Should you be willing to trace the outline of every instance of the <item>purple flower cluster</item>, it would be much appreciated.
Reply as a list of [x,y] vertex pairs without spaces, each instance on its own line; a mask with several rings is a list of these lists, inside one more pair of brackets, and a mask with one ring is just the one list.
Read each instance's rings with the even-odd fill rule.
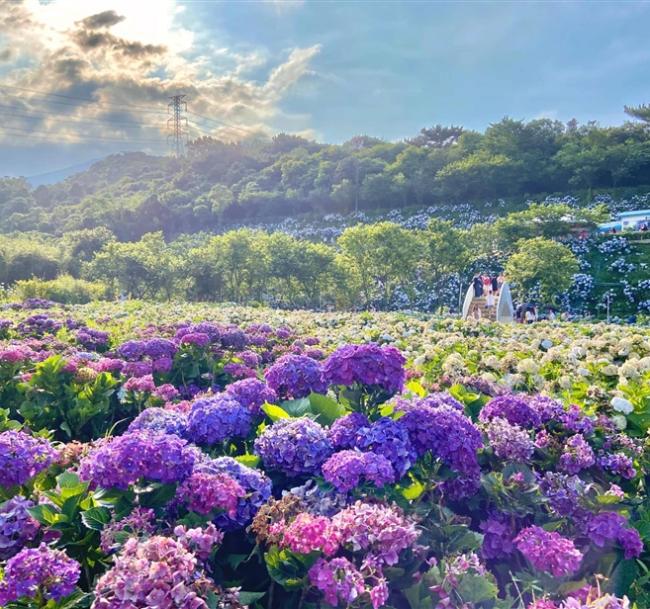
[[21,431],[10,431],[0,433],[0,487],[8,488],[26,483],[40,472],[48,467],[55,459],[58,454],[47,439],[31,436]]
[[261,435],[255,440],[255,451],[261,458],[266,468],[280,471],[289,476],[298,476],[304,474],[315,474],[332,453],[332,448],[325,431],[318,423],[306,417],[282,419],[265,429]]
[[486,427],[487,436],[490,444],[496,456],[505,460],[519,462],[527,462],[533,454],[535,449],[534,443],[527,431],[519,426],[510,424],[505,418],[497,417],[490,420]]
[[382,417],[370,425],[362,428],[358,431],[355,439],[354,446],[364,452],[372,452],[385,458],[389,461],[393,468],[397,478],[401,478],[410,469],[417,459],[417,454],[409,435],[408,429],[400,420],[396,421],[387,417]]
[[214,474],[205,472],[195,471],[192,475],[183,481],[178,487],[176,497],[181,503],[185,504],[188,510],[204,515],[209,514],[216,510],[224,511],[231,517],[235,516],[240,498],[245,497],[246,493],[239,483],[227,474],[220,473]]
[[326,393],[327,385],[322,379],[321,365],[317,361],[305,356],[286,354],[281,357],[270,367],[264,373],[268,385],[282,399],[297,399],[305,397],[312,393]]
[[155,530],[155,514],[153,510],[139,507],[135,507],[130,514],[118,520],[113,520],[101,530],[100,548],[104,553],[108,554],[120,548],[126,540],[132,537],[137,538],[153,534]]
[[109,339],[109,334],[110,333],[85,327],[78,330],[75,335],[76,341],[88,351],[103,351],[108,347]]
[[444,404],[437,407],[432,407],[417,400],[406,410],[406,414],[398,421],[408,429],[409,436],[418,454],[423,456],[428,451],[462,476],[450,482],[455,484],[447,489],[457,497],[476,491],[476,480],[479,474],[478,451],[483,445],[481,433],[468,417],[457,410]]
[[637,557],[643,552],[643,543],[637,530],[628,526],[627,518],[615,512],[602,512],[590,517],[587,523],[587,534],[591,542],[596,546],[600,548],[604,547],[613,542],[618,542],[624,550],[625,558],[629,559]]
[[185,437],[187,430],[187,418],[183,413],[158,407],[152,407],[144,410],[131,422],[128,428],[129,432],[144,430],[168,434],[173,434],[181,437]]
[[637,474],[632,458],[622,453],[616,453],[612,454],[605,454],[598,458],[598,462],[599,466],[615,475],[620,476],[625,479],[633,479]]
[[492,419],[497,417],[506,419],[509,423],[527,429],[538,427],[541,423],[541,419],[540,414],[534,405],[530,404],[529,400],[522,396],[508,395],[502,395],[491,399],[482,409],[479,415],[479,420],[486,423]]
[[357,412],[353,412],[335,420],[328,430],[327,435],[332,445],[335,450],[341,450],[354,448],[358,432],[365,427],[369,427],[370,423],[367,417],[363,414]]
[[538,526],[532,526],[522,530],[515,539],[515,543],[518,549],[537,570],[547,572],[557,577],[571,575],[579,569],[583,556],[571,540],[566,538],[555,532],[549,532]]
[[339,492],[347,492],[359,486],[362,479],[372,483],[380,488],[387,484],[395,482],[395,472],[391,463],[387,458],[380,454],[368,453],[363,453],[356,450],[345,450],[335,453],[322,465],[323,477],[334,486]]
[[564,445],[564,449],[559,461],[559,468],[563,471],[570,474],[575,474],[594,465],[595,461],[595,456],[592,449],[581,434],[576,434],[568,439]]
[[322,592],[327,603],[333,607],[343,606],[348,607],[365,592],[365,584],[363,575],[352,562],[342,556],[328,561],[321,558],[312,566],[309,572],[310,583]]
[[35,539],[40,529],[40,524],[28,513],[28,508],[34,507],[34,502],[19,495],[17,495],[0,505],[0,560],[6,560],[18,552],[28,543]]
[[514,519],[510,515],[503,513],[495,512],[486,520],[480,523],[480,528],[484,536],[481,551],[482,555],[487,560],[508,558],[515,550],[514,540],[516,536],[516,532]]
[[238,401],[229,395],[224,393],[212,397],[198,399],[192,405],[188,418],[187,436],[191,441],[203,446],[211,446],[233,438],[244,438],[249,435],[252,427],[252,416],[250,411]]
[[358,384],[370,388],[378,388],[391,395],[401,391],[404,385],[405,375],[404,365],[405,360],[399,350],[391,346],[381,346],[371,343],[357,345],[351,344],[342,346],[333,352],[325,361],[323,367],[323,378],[328,385],[341,385],[349,387]]
[[82,460],[79,467],[79,475],[84,480],[90,481],[94,487],[126,489],[131,485],[141,480],[169,483],[182,481],[190,475],[197,457],[197,450],[175,435],[154,432],[146,430],[138,430],[104,441],[91,451]]
[[0,583],[0,607],[16,601],[31,599],[39,597],[49,600],[57,601],[71,594],[74,590],[80,576],[80,565],[74,560],[69,558],[63,551],[52,549],[42,543],[37,549],[24,549],[8,560],[4,572],[4,577]]
[[240,497],[234,514],[220,513],[213,519],[216,525],[226,530],[231,530],[247,526],[251,521],[261,506],[271,497],[272,485],[270,480],[262,471],[248,467],[229,457],[220,457],[218,458],[204,461],[195,466],[195,472],[204,472],[212,474],[226,474],[235,480],[245,492],[245,496]]
[[385,565],[393,565],[397,564],[401,552],[412,547],[420,535],[415,523],[405,516],[397,506],[377,504],[370,504],[358,501],[333,516],[332,524],[339,537],[340,543],[344,546],[348,546],[354,551],[363,551],[379,563]]
[[229,384],[224,393],[237,401],[251,412],[255,416],[259,415],[261,406],[266,402],[271,403],[277,402],[278,398],[274,390],[262,381],[255,378],[248,378]]
[[179,541],[159,535],[142,541],[133,538],[128,540],[114,562],[114,566],[98,580],[95,589],[95,599],[92,609],[143,609],[147,607],[158,607],[186,609],[207,609],[208,605],[203,599],[205,591],[201,590],[200,583],[207,581],[198,568],[197,558]]

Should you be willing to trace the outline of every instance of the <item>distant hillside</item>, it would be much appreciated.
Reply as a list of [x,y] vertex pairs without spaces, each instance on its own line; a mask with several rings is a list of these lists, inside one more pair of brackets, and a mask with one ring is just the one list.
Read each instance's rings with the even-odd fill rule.
[[88,169],[91,165],[100,159],[92,159],[81,163],[57,170],[26,177],[26,181],[33,187],[54,184],[64,180],[70,176],[80,173]]
[[108,227],[120,240],[133,240],[150,231],[162,230],[169,238],[182,233],[223,230],[226,226],[275,222],[298,217],[320,218],[330,214],[385,214],[388,210],[425,209],[430,206],[444,210],[467,208],[479,219],[494,212],[485,202],[510,201],[520,205],[528,199],[542,199],[547,193],[587,193],[577,203],[590,202],[591,194],[611,189],[646,190],[650,187],[650,125],[629,123],[619,127],[581,126],[543,119],[524,123],[506,118],[480,133],[439,126],[424,130],[410,141],[393,143],[362,135],[340,145],[321,144],[296,136],[281,134],[271,139],[254,139],[230,144],[206,138],[191,142],[187,159],[153,157],[139,152],[110,156],[56,183],[33,187],[27,179],[0,179],[0,232],[35,231],[59,234],[83,228]]

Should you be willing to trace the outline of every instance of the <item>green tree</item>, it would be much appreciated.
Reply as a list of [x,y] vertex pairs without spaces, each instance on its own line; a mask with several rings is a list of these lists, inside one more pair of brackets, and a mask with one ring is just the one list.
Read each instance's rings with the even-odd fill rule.
[[568,247],[555,241],[541,237],[522,240],[517,243],[516,252],[506,261],[505,272],[508,280],[514,284],[517,294],[522,298],[527,298],[538,290],[541,299],[547,304],[552,304],[560,294],[568,290],[572,283],[573,275],[578,272],[579,268],[578,260]]
[[357,279],[361,297],[367,308],[375,301],[385,308],[389,304],[396,288],[400,286],[407,290],[411,288],[417,269],[421,265],[424,254],[424,241],[421,235],[415,231],[410,231],[388,221],[369,225],[358,225],[346,229],[337,241],[343,257],[343,263]]

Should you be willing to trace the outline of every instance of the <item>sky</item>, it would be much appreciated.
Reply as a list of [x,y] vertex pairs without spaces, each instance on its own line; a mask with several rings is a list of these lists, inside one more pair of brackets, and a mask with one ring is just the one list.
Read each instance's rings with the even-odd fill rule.
[[459,2],[305,1],[57,0],[0,0],[0,87],[3,118],[0,130],[0,175],[37,175],[124,150],[166,154],[167,97],[183,92],[187,95],[190,136],[209,135],[231,140],[258,134],[295,133],[326,142],[340,143],[360,133],[397,141],[415,135],[422,127],[442,123],[482,130],[505,116],[520,119],[548,118],[618,124],[625,120],[623,106],[650,102],[650,2]]

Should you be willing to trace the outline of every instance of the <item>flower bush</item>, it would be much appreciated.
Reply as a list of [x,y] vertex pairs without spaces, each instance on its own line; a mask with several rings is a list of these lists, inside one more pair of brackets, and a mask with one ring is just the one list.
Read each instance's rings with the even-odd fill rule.
[[507,326],[389,314],[317,314],[203,306],[138,304],[126,315],[109,303],[60,308],[35,304],[5,311],[0,350],[0,604],[10,609],[183,607],[189,609],[316,609],[332,607],[359,609],[607,609],[650,606],[650,503],[646,488],[650,418],[650,332],[642,327],[549,323],[532,326]]

